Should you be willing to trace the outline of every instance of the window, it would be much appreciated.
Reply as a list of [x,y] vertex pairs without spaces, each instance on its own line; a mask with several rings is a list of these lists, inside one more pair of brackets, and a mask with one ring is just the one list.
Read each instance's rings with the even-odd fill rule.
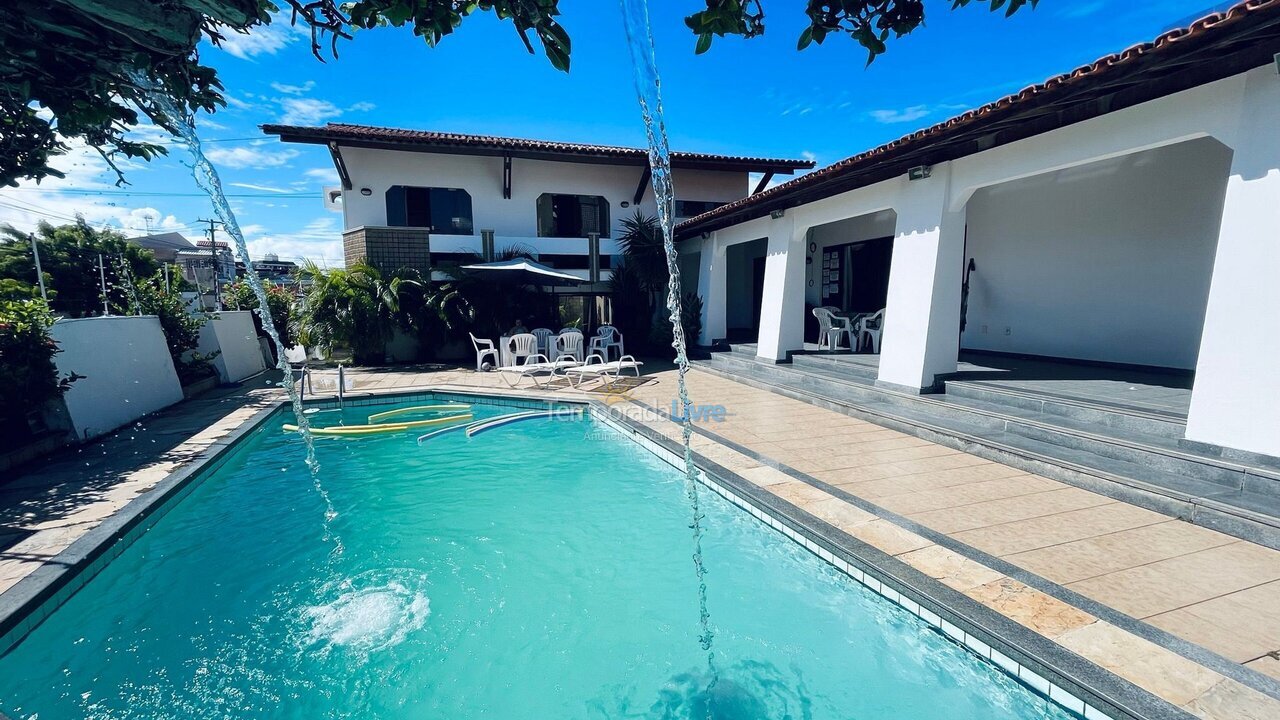
[[397,185],[390,187],[386,193],[387,225],[395,227],[424,227],[437,234],[473,235],[472,204],[469,194],[463,189],[403,186]]
[[594,232],[605,238],[610,237],[609,203],[605,198],[596,196],[553,194],[547,193],[539,196],[537,201],[538,233],[539,237],[559,237],[584,238],[590,233]]
[[675,200],[675,216],[683,218],[691,218],[722,206],[727,203],[712,201],[678,200]]

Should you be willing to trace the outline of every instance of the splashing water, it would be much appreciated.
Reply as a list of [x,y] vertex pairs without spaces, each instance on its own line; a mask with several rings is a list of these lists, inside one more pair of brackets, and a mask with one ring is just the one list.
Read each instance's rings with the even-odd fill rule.
[[620,0],[623,20],[632,62],[635,87],[647,137],[651,176],[669,275],[666,305],[673,328],[673,345],[678,373],[677,384],[680,407],[687,493],[691,508],[694,551],[693,560],[699,585],[701,644],[707,655],[710,679],[708,691],[713,691],[717,680],[714,661],[713,638],[707,601],[706,572],[702,555],[702,519],[698,487],[698,469],[694,463],[690,441],[693,431],[690,409],[691,404],[685,378],[688,369],[687,346],[682,324],[681,287],[677,252],[673,237],[674,195],[668,142],[665,127],[658,74],[646,0]]
[[333,584],[322,591],[322,595],[337,595],[328,602],[303,608],[301,615],[307,629],[299,644],[304,648],[317,648],[325,655],[337,648],[346,648],[359,659],[367,659],[369,654],[398,645],[412,633],[423,627],[430,612],[430,603],[424,589],[425,575],[409,570],[369,571]]
[[343,548],[342,540],[332,532],[331,524],[337,513],[328,493],[321,483],[312,432],[279,335],[270,312],[268,299],[257,271],[250,259],[246,242],[237,220],[224,194],[217,170],[203,153],[201,142],[196,134],[194,119],[186,109],[173,101],[161,87],[143,73],[135,70],[130,72],[130,79],[145,95],[157,117],[152,117],[178,136],[192,157],[192,174],[197,184],[210,198],[225,231],[233,238],[237,252],[244,264],[249,284],[259,303],[259,317],[277,352],[277,367],[282,373],[281,385],[289,397],[299,430],[306,446],[306,463],[316,490],[325,504],[324,539],[334,543],[334,555],[341,555]]

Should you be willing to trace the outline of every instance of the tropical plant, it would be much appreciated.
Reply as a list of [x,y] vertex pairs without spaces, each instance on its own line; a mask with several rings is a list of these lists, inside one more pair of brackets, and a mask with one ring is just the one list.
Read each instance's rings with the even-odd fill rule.
[[[126,240],[123,235],[110,230],[92,228],[81,218],[74,223],[57,226],[44,222],[39,224],[35,233],[45,285],[49,293],[51,309],[63,316],[78,317],[101,314],[103,307],[101,285],[105,280],[108,305],[112,313],[126,314],[129,306],[129,278],[151,277],[160,267],[152,252]],[[35,265],[29,235],[6,225],[0,227],[0,279],[10,279],[29,284],[35,283]]]
[[[282,345],[287,348],[294,344],[293,327],[296,322],[294,315],[294,295],[288,288],[262,280],[262,287],[267,297],[269,313]],[[255,326],[260,337],[266,335],[260,316],[261,312],[258,296],[247,278],[240,278],[222,287],[222,296],[223,309],[252,310]]]
[[216,352],[206,356],[196,352],[202,327],[207,321],[206,316],[194,315],[190,312],[186,301],[178,290],[172,288],[166,289],[162,275],[158,273],[150,277],[135,280],[130,298],[129,314],[152,315],[157,316],[166,340],[167,346],[180,381],[185,384],[210,376],[215,372],[209,361],[216,357]]
[[[322,42],[336,58],[338,40],[352,38],[356,29],[409,26],[432,47],[454,32],[466,18],[481,11],[511,22],[526,50],[535,51],[527,33],[533,31],[554,68],[569,70],[570,37],[558,21],[558,0],[111,0],[49,0],[42,2],[0,2],[0,54],[4,58],[0,75],[0,186],[63,173],[50,165],[50,159],[69,150],[68,140],[79,140],[98,151],[124,182],[116,163],[118,157],[150,159],[166,152],[164,146],[129,135],[145,115],[172,132],[171,120],[158,110],[136,78],[139,73],[182,108],[212,113],[227,103],[216,70],[201,64],[197,46],[206,38],[217,45],[231,33],[256,34],[288,8],[291,23],[301,23],[310,29],[312,54],[322,59]],[[870,59],[885,51],[887,39],[908,33],[925,22],[925,0],[806,0],[805,12],[810,22],[799,38],[799,48],[822,42],[830,33],[846,34],[867,49]],[[732,34],[750,38],[765,32],[762,0],[705,0],[705,9],[689,15],[684,21],[697,37],[695,52],[709,50],[713,37]],[[950,0],[953,8],[981,1],[1010,15],[1038,0]]]
[[[701,297],[690,291],[681,298],[681,324],[688,348],[697,343],[702,328],[701,317],[703,305]],[[673,354],[674,342],[674,333],[670,318],[665,315],[654,319],[649,334],[650,352]]]
[[637,209],[632,216],[621,219],[622,231],[618,238],[618,243],[623,251],[625,261],[638,283],[645,290],[653,293],[666,292],[669,275],[667,259],[661,227],[656,217],[646,215]]
[[49,333],[57,318],[41,299],[17,300],[0,300],[0,429],[9,439],[24,438],[30,434],[28,416],[49,401],[61,396],[80,375],[61,376],[52,358],[61,350]]
[[307,289],[301,299],[298,317],[299,335],[304,345],[330,348],[341,347],[350,348],[355,364],[378,364],[384,361],[386,344],[390,340],[399,317],[402,295],[409,286],[422,284],[417,280],[400,276],[384,277],[380,269],[361,261],[346,269],[325,269],[308,260],[300,270],[300,279]]

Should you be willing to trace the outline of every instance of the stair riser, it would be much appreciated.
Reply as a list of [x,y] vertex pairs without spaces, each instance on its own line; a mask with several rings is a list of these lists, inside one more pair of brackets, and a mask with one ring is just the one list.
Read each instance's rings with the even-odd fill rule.
[[797,367],[814,367],[826,370],[840,372],[874,381],[878,376],[878,368],[851,362],[835,360],[818,355],[793,355],[792,364]]
[[975,431],[992,433],[1009,432],[1064,448],[1079,450],[1118,461],[1139,464],[1156,470],[1207,481],[1231,490],[1243,488],[1275,495],[1280,499],[1280,482],[1236,470],[1095,438],[1057,431],[1015,418],[995,417],[961,407],[917,398],[904,398],[869,387],[819,376],[809,375],[786,368],[748,361],[736,363],[731,372],[742,372],[766,382],[794,388],[821,395],[835,401],[879,406],[889,411],[913,406],[922,401],[931,403],[929,412],[937,417],[940,424],[959,422]]
[[1135,432],[1176,439],[1181,438],[1185,432],[1185,423],[1172,420],[1136,416],[1120,412],[1113,412],[1050,399],[1034,398],[1016,394],[1003,392],[961,382],[947,382],[946,395],[996,404],[1002,404],[1021,409],[1038,411],[1071,419],[1093,423],[1123,431]]
[[[1008,449],[996,444],[966,439],[947,432],[867,411],[840,401],[798,395],[792,388],[778,384],[775,379],[744,376],[743,380],[749,385],[771,390],[816,406],[868,421],[936,443],[1045,477],[1059,480],[1104,495],[1273,548],[1280,549],[1280,528],[1235,515],[1200,506],[1189,500],[1143,489],[1139,486],[1119,482],[1040,456],[1030,456],[1020,451]],[[698,363],[712,371],[732,376],[741,374],[734,368],[724,366],[714,361]]]

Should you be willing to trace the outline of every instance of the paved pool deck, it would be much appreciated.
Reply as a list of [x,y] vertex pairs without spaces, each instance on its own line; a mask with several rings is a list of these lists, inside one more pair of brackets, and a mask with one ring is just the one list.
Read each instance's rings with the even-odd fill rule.
[[[1198,717],[1214,720],[1280,719],[1280,552],[799,401],[694,370],[687,374],[692,401],[702,406],[724,406],[725,420],[698,422],[694,452],[834,528],[887,554],[1078,655]],[[0,485],[0,595],[42,564],[58,563],[58,553],[171,473],[216,449],[219,441],[281,396],[262,379],[173,407],[107,439],[59,454]],[[668,438],[679,438],[679,426],[660,414],[671,409],[677,383],[674,371],[658,367],[621,397],[568,389],[538,390],[525,385],[520,391],[567,397],[595,397]],[[431,387],[508,391],[498,376],[457,369],[354,371],[357,391],[380,393]]]

